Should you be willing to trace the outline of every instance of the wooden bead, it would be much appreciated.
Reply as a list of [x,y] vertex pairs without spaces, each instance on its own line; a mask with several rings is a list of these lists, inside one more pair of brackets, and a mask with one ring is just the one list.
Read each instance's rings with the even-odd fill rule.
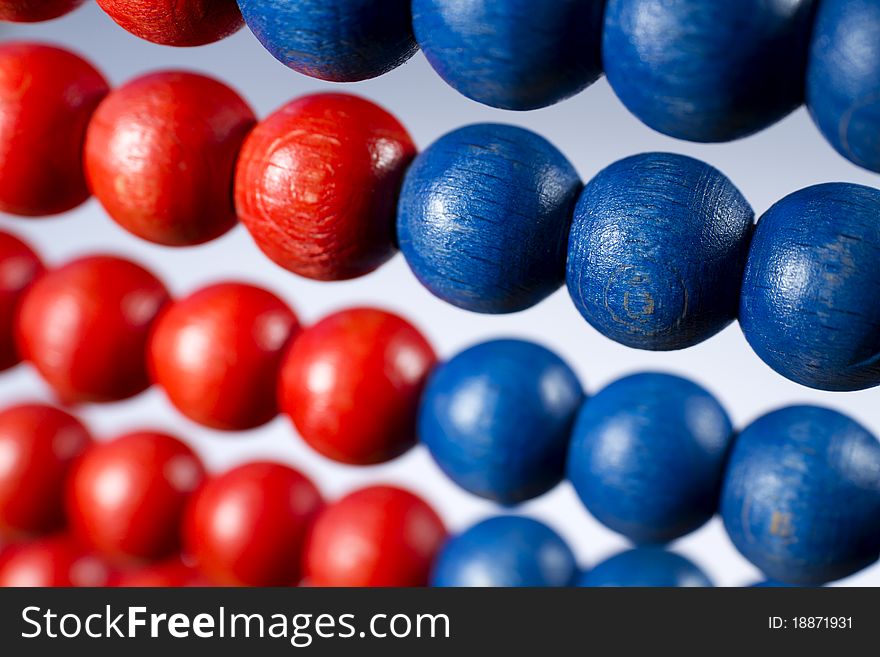
[[853,163],[880,173],[880,68],[880,4],[875,0],[821,0],[814,29],[807,79],[807,103],[814,120],[834,148]]
[[505,504],[515,504],[545,493],[562,480],[571,429],[584,394],[576,375],[558,355],[536,344],[518,340],[497,340],[479,344],[462,352],[437,368],[429,380],[419,412],[419,436],[443,471],[456,483],[469,492]]
[[568,458],[568,475],[581,500],[593,516],[609,528],[624,535],[635,543],[665,543],[689,533],[706,523],[716,512],[726,453],[733,434],[733,427],[725,410],[711,394],[690,380],[662,373],[640,373],[617,380],[586,402],[578,417],[572,436]]
[[803,385],[824,390],[844,391],[864,389],[880,384],[880,303],[877,294],[877,281],[880,277],[880,191],[859,185],[836,183],[810,187],[783,198],[760,219],[749,254],[743,283],[740,321],[744,334],[755,351],[765,362],[782,375]]
[[356,308],[332,314],[304,331],[293,343],[281,367],[278,396],[281,408],[291,419],[302,438],[324,456],[347,464],[368,465],[391,460],[408,450],[416,441],[416,417],[420,397],[429,372],[437,360],[432,347],[417,329],[401,317],[378,309]]
[[880,534],[877,530],[880,516],[880,443],[877,438],[850,418],[829,409],[809,406],[792,406],[767,414],[745,428],[734,443],[730,456],[721,501],[721,515],[730,538],[741,553],[770,578],[791,584],[812,585],[840,579],[873,563],[880,553]]
[[83,547],[68,535],[62,534],[39,539],[34,541],[11,546],[0,560],[0,588],[9,587],[101,587],[106,586],[112,581],[113,571],[102,559]]
[[298,584],[301,577],[301,559],[307,532],[322,503],[320,494],[312,482],[300,472],[282,464],[267,462],[255,462],[244,464],[212,479],[199,491],[188,511],[184,533],[186,545],[202,572],[215,584],[239,586],[289,586]]
[[313,527],[305,554],[306,581],[310,586],[355,587],[414,587],[427,585],[432,563],[446,537],[446,531],[441,519],[425,501],[407,490],[391,486],[372,486],[357,490],[329,505],[320,513]]
[[154,382],[161,386],[174,406],[191,420],[216,429],[236,431],[255,428],[272,420],[279,411],[275,393],[278,374],[286,347],[299,330],[298,318],[283,301],[268,291],[251,285],[230,282],[209,286],[171,304],[156,323],[148,348],[148,363]]
[[71,466],[91,443],[91,438],[86,428],[75,418],[62,410],[39,404],[20,404],[0,411],[0,452],[2,459],[0,470],[0,537],[14,538],[59,530],[64,526],[63,503],[63,491]]
[[71,528],[78,538],[110,559],[121,562],[160,559],[179,552],[183,513],[190,496],[202,483],[205,477],[204,467],[196,454],[185,444],[173,436],[161,433],[144,431],[127,434],[109,441],[95,444],[84,455],[73,470],[67,492],[66,509]]
[[318,280],[340,280],[362,276],[380,266],[395,253],[394,226],[395,205],[405,169],[415,155],[415,147],[404,127],[391,115],[370,101],[346,94],[316,94],[292,101],[261,122],[247,139],[240,155],[235,184],[236,205],[241,219],[262,251],[276,263],[294,273]]
[[591,587],[713,587],[712,581],[694,563],[682,556],[659,548],[639,548],[625,551],[615,555],[582,574],[578,582],[578,586]]
[[433,570],[430,584],[437,587],[561,587],[571,585],[577,573],[575,558],[570,548],[556,532],[539,521],[519,516],[496,516],[478,523],[448,541],[439,556]]
[[267,50],[286,66],[311,77],[336,82],[353,82],[376,77],[404,64],[418,49],[412,33],[410,0],[309,0],[237,0],[249,27]]
[[537,8],[531,0],[413,0],[413,24],[416,37],[429,62],[445,81],[465,96],[489,106],[513,110],[531,110],[551,105],[571,96],[593,83],[601,74],[601,31],[604,0],[558,0]]
[[122,28],[140,38],[162,45],[184,47],[198,46],[219,41],[238,31],[245,24],[235,0],[97,0],[99,6]]
[[76,207],[88,198],[89,192],[83,171],[82,148],[87,126],[94,110],[110,89],[100,73],[87,62],[71,52],[42,44],[19,42],[0,43],[0,194],[0,211],[23,216],[38,216],[58,214]]
[[166,288],[153,274],[134,262],[111,256],[100,255],[78,259],[47,273],[36,281],[23,298],[16,327],[16,340],[21,355],[33,365],[60,398],[67,403],[116,401],[136,395],[149,386],[145,355],[148,336],[157,315],[169,298]]
[[71,12],[83,4],[86,0],[0,0],[0,21],[21,22],[26,23],[47,21],[64,15]]
[[159,72],[140,77],[113,91],[99,106],[88,129],[85,150],[86,172],[92,191],[113,220],[130,232],[146,240],[169,246],[185,246],[203,243],[218,237],[232,228],[237,220],[231,193],[236,160],[243,141],[256,121],[253,111],[235,91],[215,80],[198,74],[178,72]]
[[29,246],[12,234],[0,231],[0,371],[10,368],[19,362],[20,358],[14,339],[14,328],[17,309],[24,292],[43,271],[43,265],[39,258]]
[[405,258],[419,280],[436,296],[460,308],[483,313],[510,313],[530,308],[556,290],[562,284],[570,213],[582,184],[574,168],[552,144],[530,131],[509,125],[479,124],[458,129],[440,138],[416,159],[405,178],[398,209],[398,240]]
[[611,165],[587,184],[575,208],[568,248],[567,283],[572,300],[586,320],[605,336],[630,347],[654,350],[671,350],[689,347],[710,337],[732,322],[736,315],[742,273],[754,216],[750,206],[729,179],[709,165],[685,156],[663,153],[648,153],[627,158]]
[[603,35],[603,57],[609,82],[625,106],[649,127],[671,136],[696,142],[722,142],[741,138],[765,128],[786,116],[803,102],[805,69],[815,0],[788,0],[780,3],[763,0],[608,0]]

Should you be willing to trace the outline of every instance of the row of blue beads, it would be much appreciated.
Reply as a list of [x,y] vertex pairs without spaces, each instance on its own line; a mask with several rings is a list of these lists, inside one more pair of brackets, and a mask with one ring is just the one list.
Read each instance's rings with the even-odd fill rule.
[[854,390],[880,385],[880,305],[875,295],[880,269],[880,190],[844,183],[812,186],[780,200],[754,227],[754,211],[730,180],[714,168],[693,158],[665,153],[648,153],[627,158],[609,166],[583,187],[573,167],[553,145],[531,131],[507,125],[481,124],[460,128],[440,138],[417,157],[405,177],[398,206],[397,233],[400,249],[417,278],[436,296],[463,309],[485,313],[514,313],[536,304],[566,282],[571,298],[583,317],[603,335],[633,348],[669,351],[692,346],[716,334],[739,316],[744,333],[758,355],[781,374],[803,385],[826,390]]
[[[567,477],[587,510],[601,523],[643,548],[663,545],[702,527],[718,510],[734,546],[772,580],[800,585],[819,584],[844,577],[876,561],[880,550],[880,442],[867,429],[838,412],[815,406],[789,406],[758,418],[737,435],[724,408],[711,393],[690,380],[664,373],[640,373],[616,380],[588,400],[575,374],[558,355],[535,343],[509,339],[480,343],[437,367],[425,389],[419,416],[419,436],[443,472],[464,490],[510,507],[540,495]],[[578,578],[573,555],[556,532],[533,520],[506,516],[483,522],[451,540],[437,563],[434,579],[437,585],[570,585]],[[705,581],[675,555],[641,550],[580,578],[588,586],[610,581],[632,559],[634,572],[648,571],[656,561],[658,579],[663,573],[693,582]]]
[[669,136],[700,142],[731,141],[766,128],[806,102],[821,131],[839,152],[858,165],[880,172],[880,0],[788,0],[779,3],[762,0],[558,0],[540,3],[524,0],[238,0],[246,21],[265,47],[280,61],[300,72],[326,80],[349,82],[381,75],[406,61],[420,46],[439,75],[462,94],[487,105],[518,111],[548,106],[581,91],[604,73],[624,105],[644,123]]

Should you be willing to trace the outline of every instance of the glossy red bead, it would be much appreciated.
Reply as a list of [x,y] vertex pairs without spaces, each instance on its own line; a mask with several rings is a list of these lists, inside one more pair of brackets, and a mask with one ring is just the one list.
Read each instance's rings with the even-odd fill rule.
[[122,28],[140,38],[162,45],[185,47],[199,46],[220,40],[238,31],[244,23],[236,0],[98,0],[99,6]]
[[303,331],[290,348],[283,364],[279,381],[279,403],[305,441],[322,454],[337,461],[357,465],[373,464],[393,459],[416,443],[416,418],[420,396],[428,374],[437,360],[432,347],[417,329],[401,317],[379,309],[355,308],[333,314]]
[[199,74],[169,71],[142,76],[113,91],[98,107],[88,129],[85,147],[86,172],[92,191],[110,216],[122,227],[143,239],[169,246],[195,245],[217,238],[236,225],[236,216],[231,193],[235,163],[243,141],[256,121],[253,111],[237,93],[221,82]]
[[41,44],[18,42],[0,43],[0,194],[0,211],[25,216],[40,216],[62,213],[75,207],[87,199],[89,195],[82,164],[82,146],[88,122],[98,104],[109,90],[107,82],[93,66],[72,52]]
[[27,543],[18,544],[8,547],[0,560],[0,587],[99,587],[108,585],[113,576],[112,568],[98,556],[85,548],[68,535],[57,535]]
[[21,22],[29,23],[47,21],[67,14],[83,4],[86,0],[0,0],[0,21]]
[[114,580],[114,585],[120,587],[133,587],[142,588],[149,587],[174,588],[207,586],[208,582],[197,569],[187,563],[178,556],[169,559],[122,572]]
[[148,336],[156,316],[169,298],[164,285],[151,273],[136,263],[113,256],[98,255],[75,260],[40,277],[25,294],[20,307],[16,329],[16,341],[22,357],[32,363],[64,402],[105,402],[128,398],[146,389],[149,384],[145,355]]
[[229,282],[209,286],[173,303],[157,322],[148,349],[149,366],[155,382],[162,387],[174,407],[194,421],[219,430],[246,430],[262,425],[277,416],[278,406],[275,392],[279,368],[286,346],[299,330],[298,318],[281,299],[267,290],[249,284]]
[[318,517],[311,533],[305,556],[305,574],[309,585],[318,586],[362,587],[406,587],[426,585],[433,561],[446,536],[444,524],[434,510],[421,498],[406,490],[390,486],[373,486],[356,491],[327,506]]
[[390,258],[396,250],[394,232],[396,202],[405,169],[416,154],[415,146],[405,128],[391,115],[370,101],[351,95],[330,93],[306,96],[289,103],[258,124],[244,144],[236,171],[235,200],[240,218],[261,250],[279,265],[299,275],[318,280],[350,279],[370,272]]
[[18,363],[20,359],[14,338],[15,317],[20,300],[24,291],[43,270],[43,266],[39,258],[29,246],[13,235],[0,231],[0,372]]
[[155,432],[135,432],[93,446],[82,458],[73,471],[67,492],[66,507],[71,527],[81,540],[115,561],[155,560],[168,556],[179,550],[183,512],[190,496],[201,484],[205,476],[204,468],[198,457],[186,444],[169,435]]
[[66,480],[72,465],[91,444],[91,438],[86,428],[74,417],[60,409],[40,404],[20,404],[0,411],[0,535],[11,537],[44,533],[61,528],[64,523],[63,497]]
[[322,502],[319,491],[307,477],[285,465],[268,462],[254,462],[237,467],[209,481],[198,493],[188,511],[185,529],[187,552],[193,556],[200,570],[216,584],[241,586],[286,586],[298,584],[301,576],[301,555],[306,535]]

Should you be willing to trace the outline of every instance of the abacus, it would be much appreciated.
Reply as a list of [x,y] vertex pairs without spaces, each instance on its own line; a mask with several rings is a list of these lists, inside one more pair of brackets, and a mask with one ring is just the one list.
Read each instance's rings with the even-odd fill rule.
[[[585,181],[563,152],[534,130],[486,120],[447,131],[423,149],[388,108],[348,91],[301,94],[260,118],[244,95],[214,76],[181,68],[155,70],[115,86],[75,49],[28,41],[0,42],[0,211],[12,216],[0,234],[0,369],[35,372],[56,400],[8,404],[0,412],[0,455],[0,586],[713,586],[703,568],[667,546],[720,518],[729,541],[773,584],[813,586],[833,582],[873,565],[880,553],[880,442],[865,424],[820,404],[786,404],[747,422],[734,421],[717,396],[691,378],[642,366],[601,386],[543,341],[496,330],[461,348],[439,348],[433,327],[416,315],[355,298],[318,318],[284,289],[245,280],[230,261],[213,280],[183,289],[134,256],[94,250],[56,264],[15,230],[78,208],[91,197],[133,243],[166,252],[209,249],[241,223],[254,244],[291,284],[340,285],[382,273],[399,250],[414,279],[462,323],[527,312],[540,324],[554,321],[546,300],[564,285],[576,312],[613,347],[665,353],[699,346],[735,322],[757,356],[783,378],[819,392],[855,392],[880,386],[880,313],[871,295],[880,272],[880,189],[848,182],[817,183],[785,195],[759,218],[733,180],[701,159],[659,150],[617,159]],[[510,110],[535,110],[573,96],[604,74],[627,108],[659,133],[696,142],[731,141],[769,127],[804,102],[833,145],[857,165],[879,171],[872,71],[840,73],[852,44],[868,43],[880,24],[877,2],[711,3],[695,0],[564,0],[540,10],[519,0],[273,2],[157,3],[99,0],[100,8],[127,31],[154,44],[192,47],[220,41],[246,24],[277,59],[307,76],[335,82],[365,81],[401,65],[420,48],[444,80],[474,101]],[[148,391],[214,443],[242,441],[284,416],[280,431],[307,446],[320,466],[368,473],[354,490],[328,492],[309,466],[253,454],[215,468],[184,431],[116,423],[107,441],[83,416],[122,405]],[[572,546],[579,518],[562,532],[520,506],[566,487],[595,521],[633,547],[590,565]],[[451,523],[431,494],[368,474],[419,454],[467,500],[489,505],[489,517]],[[0,20],[43,21],[74,11],[81,2],[0,2]],[[522,40],[527,25],[530,51],[504,52]],[[864,62],[878,59],[869,46],[858,46]]]

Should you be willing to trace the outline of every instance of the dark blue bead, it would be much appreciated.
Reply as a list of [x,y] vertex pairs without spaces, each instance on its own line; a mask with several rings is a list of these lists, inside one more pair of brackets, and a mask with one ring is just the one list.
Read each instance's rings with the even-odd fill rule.
[[238,0],[238,4],[249,27],[267,50],[277,59],[292,69],[311,77],[337,82],[352,82],[376,77],[402,64],[416,52],[417,46],[412,32],[410,1],[403,0]]
[[822,0],[815,25],[807,81],[807,100],[812,116],[827,139],[842,155],[859,166],[880,172],[880,0]]
[[770,578],[792,584],[819,584],[847,576],[873,563],[880,552],[880,441],[863,427],[844,415],[828,409],[808,406],[796,406],[777,410],[756,420],[741,433],[733,445],[722,494],[721,513],[728,534],[739,551]]
[[840,391],[863,389],[880,384],[880,201],[880,191],[859,185],[836,183],[805,188],[779,201],[759,220],[750,251],[743,282],[740,320],[743,332],[756,353],[777,372],[796,382],[818,389]]
[[711,587],[713,582],[694,564],[683,556],[657,548],[640,548],[622,552],[602,562],[592,569],[583,573],[578,582],[578,586],[591,587]]
[[638,543],[665,543],[693,531],[709,520],[716,511],[725,458],[733,431],[728,415],[715,397],[692,381],[668,374],[641,373],[615,381],[585,403],[579,415],[572,435],[568,460],[568,475],[585,507],[604,525]]
[[535,2],[531,0],[413,0],[413,21],[416,37],[429,62],[445,81],[465,96],[490,106],[513,110],[530,110],[554,104],[584,89],[601,75],[601,31],[604,0],[555,0],[551,2]]
[[559,535],[541,522],[520,516],[496,516],[483,521],[471,527],[463,533],[449,539],[435,562],[430,585],[437,587],[554,587],[569,586],[578,574],[575,558],[569,547]]
[[552,144],[530,131],[509,125],[481,124],[461,128],[443,136],[417,157],[407,174],[400,197],[397,228],[400,248],[417,278],[436,296],[463,309],[486,313],[510,313],[531,307],[559,288],[564,278],[565,250],[571,210],[582,185],[574,168]]
[[627,158],[608,167],[585,186],[575,209],[569,242],[566,285],[574,302],[587,321],[607,337],[631,347],[655,350],[674,350],[694,345],[717,333],[736,317],[742,271],[753,223],[753,210],[734,185],[722,173],[702,162],[685,156],[662,153],[648,153]]
[[697,142],[721,142],[740,138],[761,130],[786,116],[803,102],[804,78],[814,6],[814,0],[608,0],[603,35],[603,59],[609,82],[628,109],[650,127],[670,136]]
[[506,504],[513,504],[538,496],[556,485],[564,477],[565,461],[572,424],[584,395],[576,374],[557,355],[534,343],[516,340],[497,340],[476,345],[460,353],[434,371],[423,394],[418,423],[419,436],[443,471],[461,487],[475,494]]

